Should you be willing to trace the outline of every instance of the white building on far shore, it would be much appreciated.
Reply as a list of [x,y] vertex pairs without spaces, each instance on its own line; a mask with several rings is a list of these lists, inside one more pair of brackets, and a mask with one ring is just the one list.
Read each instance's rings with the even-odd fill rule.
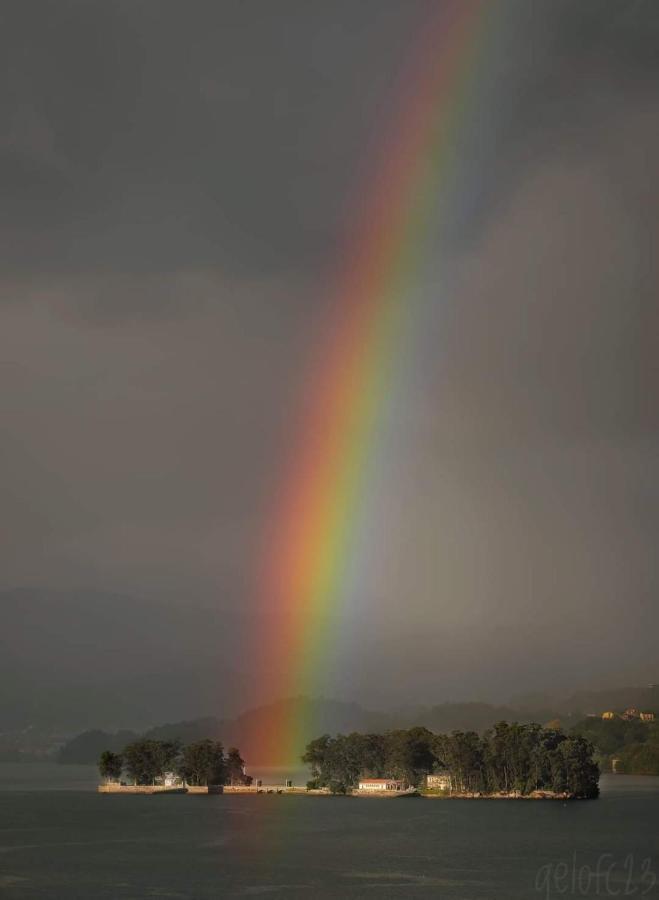
[[450,791],[452,788],[451,777],[448,772],[439,772],[441,773],[429,774],[426,777],[426,787],[429,789],[446,791]]
[[372,791],[376,792],[391,791],[403,791],[403,782],[399,780],[387,778],[371,778],[369,779],[361,779],[358,784],[359,791]]

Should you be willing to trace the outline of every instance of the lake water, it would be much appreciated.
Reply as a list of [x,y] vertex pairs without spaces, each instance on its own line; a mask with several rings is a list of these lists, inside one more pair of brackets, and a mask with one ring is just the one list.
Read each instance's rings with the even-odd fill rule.
[[273,795],[246,796],[115,796],[94,794],[96,775],[91,767],[32,766],[0,764],[0,896],[20,900],[48,898],[75,900],[154,898],[304,897],[315,898],[445,898],[449,900],[584,897],[659,897],[659,778],[603,777],[601,799],[576,803],[491,800],[367,799]]

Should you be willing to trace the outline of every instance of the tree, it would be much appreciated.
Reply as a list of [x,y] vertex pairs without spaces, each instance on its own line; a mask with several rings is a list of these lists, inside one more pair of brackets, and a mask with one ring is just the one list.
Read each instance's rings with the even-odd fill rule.
[[224,784],[227,776],[227,767],[222,742],[206,739],[189,744],[184,748],[177,767],[180,777],[187,783],[195,786]]
[[337,794],[344,795],[347,793],[348,787],[344,781],[336,779],[331,779],[328,785],[329,789],[332,794]]
[[[532,724],[509,723],[501,721],[481,737],[475,732],[454,731],[451,735],[435,735],[421,727],[394,731],[381,735],[324,735],[309,742],[302,760],[313,770],[310,786],[329,787],[334,793],[355,787],[360,777],[395,777],[417,786],[426,775],[440,768],[448,773],[454,791],[474,793],[492,793],[501,792],[525,795],[536,790],[554,791],[576,797],[596,797],[598,792],[599,769],[593,758],[594,746],[579,735],[568,737],[561,731]],[[655,765],[656,757],[647,752],[641,764],[647,769]]]
[[436,757],[434,751],[434,735],[427,729],[423,727],[415,727],[410,729],[393,731],[386,735],[386,749],[385,766],[387,774],[402,780],[413,786],[419,784],[423,777],[432,771],[436,762]]
[[121,775],[123,768],[123,756],[120,754],[107,750],[101,753],[98,765],[100,776],[108,781],[116,781],[120,780]]
[[552,760],[556,750],[565,737],[563,733],[549,725],[540,731],[537,735],[537,739],[530,753],[529,768],[529,790],[550,789],[552,782]]
[[659,745],[659,722],[649,723],[637,720],[626,720],[619,718],[606,720],[590,717],[576,724],[571,731],[571,735],[579,735],[586,738],[594,745],[596,752],[596,759],[602,767],[610,771],[611,767],[611,759],[616,758],[627,762],[620,764],[619,771],[638,773],[635,768],[629,769],[631,757],[628,749],[646,744]]
[[369,733],[371,734],[360,735],[361,743],[362,760],[361,775],[364,777],[383,777],[386,772],[386,756],[387,750],[386,743],[386,737],[382,735]]
[[389,733],[385,735],[353,733],[334,737],[324,735],[309,742],[302,760],[311,767],[312,782],[319,787],[328,787],[334,792],[343,792],[356,786],[361,777],[397,777],[416,785],[424,775],[432,770],[436,762],[433,750],[433,736],[426,728],[413,728]]
[[659,742],[647,742],[628,745],[621,751],[617,771],[627,774],[652,775],[659,775]]
[[590,798],[598,796],[599,769],[592,758],[594,749],[591,743],[584,738],[579,736],[565,738],[558,746],[554,754],[554,789],[564,791],[575,797],[584,798]]
[[251,776],[245,775],[245,762],[237,748],[233,747],[229,749],[226,762],[227,781],[232,785],[239,784],[237,785],[250,784],[252,780]]
[[440,768],[447,770],[450,776],[453,789],[464,792],[480,792],[487,789],[484,771],[485,767],[483,742],[475,732],[454,731],[451,735],[440,735],[434,738],[435,755]]
[[329,734],[325,734],[308,742],[301,760],[301,761],[310,767],[313,780],[321,786],[325,784],[331,746],[334,740]]
[[157,778],[162,778],[166,771],[175,770],[179,767],[177,763],[181,750],[180,741],[157,741],[145,739],[141,739],[126,746],[124,750],[124,762],[126,770],[135,783],[143,785],[155,784]]

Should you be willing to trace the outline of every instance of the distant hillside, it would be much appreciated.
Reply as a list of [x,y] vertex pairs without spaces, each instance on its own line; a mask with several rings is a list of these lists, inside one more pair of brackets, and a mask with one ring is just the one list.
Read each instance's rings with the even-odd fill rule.
[[102,730],[95,729],[84,732],[65,744],[58,753],[58,762],[66,764],[77,764],[96,763],[103,751],[108,750],[115,752],[121,752],[126,745],[138,737],[136,733],[129,731],[120,731],[112,734]]
[[629,707],[659,711],[659,684],[641,686],[617,688],[602,690],[577,692],[558,704],[560,711],[589,714],[599,714],[607,710],[623,710]]
[[[445,703],[435,707],[404,710],[392,713],[368,710],[355,703],[300,697],[255,708],[233,718],[208,717],[164,724],[145,732],[146,737],[161,740],[178,738],[186,743],[209,737],[220,740],[227,746],[237,745],[250,765],[266,765],[289,764],[294,760],[282,759],[264,759],[261,755],[262,735],[271,732],[272,727],[290,716],[307,724],[301,736],[300,755],[309,739],[324,733],[383,732],[392,729],[423,725],[434,731],[473,730],[482,731],[503,719],[522,722],[535,721],[538,717],[529,712],[520,712],[507,707],[489,705],[484,703]],[[80,736],[62,750],[61,759],[68,760],[74,752],[77,761],[95,762],[98,756],[98,732]],[[107,749],[119,749],[114,736],[107,735],[110,742]],[[82,747],[89,747],[89,754],[83,761],[78,755]],[[540,720],[545,721],[552,717],[541,713]]]
[[[573,732],[582,735],[592,742],[596,750],[597,761],[603,771],[612,771],[612,760],[616,760],[615,772],[627,774],[659,775],[659,721],[645,722],[635,719],[626,721],[619,717],[609,720],[604,720],[599,717],[590,717],[574,725]],[[659,714],[659,710],[648,710]]]
[[271,733],[272,727],[291,716],[297,720],[308,723],[307,732],[302,735],[301,755],[305,743],[318,733],[331,732],[349,732],[359,730],[373,731],[391,727],[391,717],[383,713],[367,710],[357,704],[323,699],[313,700],[303,696],[262,706],[244,713],[232,719],[205,719],[164,725],[149,731],[146,736],[161,739],[178,737],[185,741],[214,736],[226,745],[237,745],[251,764],[286,764],[293,761],[285,759],[265,759],[260,756],[263,734]]
[[[564,730],[572,730],[586,714],[576,701],[571,700],[564,704],[557,702],[555,707],[521,708],[493,705],[479,702],[445,703],[430,707],[412,707],[391,712],[369,710],[357,704],[319,698],[298,697],[260,706],[233,717],[201,717],[172,722],[155,727],[144,733],[146,737],[161,740],[179,738],[185,743],[209,737],[220,740],[227,746],[237,745],[251,765],[290,764],[294,760],[280,759],[263,759],[260,755],[263,734],[270,733],[272,727],[290,716],[307,725],[301,736],[301,750],[308,740],[323,733],[378,732],[421,725],[437,733],[449,733],[455,730],[472,730],[481,732],[500,721],[537,722],[544,724],[558,719]],[[624,708],[630,704],[659,710],[659,697],[656,689],[626,688],[615,691],[592,692],[581,696],[599,712],[609,708]],[[106,744],[101,749],[120,749],[121,739],[106,732],[92,731],[80,736],[65,746],[60,755],[61,761],[95,762],[103,740],[98,735],[105,735]],[[616,705],[612,700],[625,701]]]
[[[221,740],[226,746],[237,745],[250,764],[286,764],[293,761],[285,759],[264,759],[259,756],[263,734],[284,716],[293,715],[309,722],[308,734],[304,734],[300,754],[304,751],[304,744],[318,733],[352,732],[356,730],[377,731],[392,727],[392,718],[382,713],[365,710],[357,704],[321,699],[317,700],[302,697],[262,706],[233,718],[206,717],[164,724],[146,731],[144,737],[158,740],[179,739],[186,743],[206,738]],[[61,762],[84,762],[95,763],[102,749],[120,750],[128,740],[134,739],[135,734],[123,732],[118,734],[95,730],[91,730],[79,735],[63,747],[58,757]]]
[[474,730],[480,732],[500,721],[516,721],[522,723],[534,721],[544,723],[556,717],[556,711],[551,709],[516,709],[510,706],[499,706],[478,702],[466,702],[464,703],[445,703],[427,708],[422,708],[406,713],[403,717],[407,726],[422,725],[435,732],[446,733],[456,730]]
[[[94,590],[18,589],[0,592],[0,752],[5,758],[44,757],[68,735],[103,729],[107,734],[121,728],[141,733],[161,722],[171,721],[176,724],[157,728],[205,737],[208,730],[228,744],[236,743],[258,762],[262,735],[270,722],[279,721],[282,704],[298,704],[294,717],[311,722],[308,737],[324,732],[377,731],[420,724],[439,732],[463,729],[483,730],[498,720],[546,722],[559,717],[566,728],[583,715],[632,706],[659,710],[659,688],[633,687],[578,692],[558,700],[536,693],[503,705],[469,702],[419,706],[412,695],[410,704],[396,711],[376,712],[354,703],[301,699],[268,704],[268,677],[258,670],[258,660],[250,660],[248,670],[240,653],[247,644],[249,620],[237,613],[228,613],[218,604],[206,609],[142,599]],[[255,686],[263,686],[263,705],[242,713],[242,697],[255,695]],[[443,700],[448,689],[437,675],[436,696]],[[278,633],[275,619],[259,626],[266,633]],[[85,754],[79,746],[70,752]]]

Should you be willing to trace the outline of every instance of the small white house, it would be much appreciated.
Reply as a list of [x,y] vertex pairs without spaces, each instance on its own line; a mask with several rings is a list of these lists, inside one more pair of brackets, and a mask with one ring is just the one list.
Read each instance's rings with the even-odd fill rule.
[[429,789],[447,791],[451,790],[452,786],[451,782],[451,778],[449,774],[445,772],[439,772],[441,773],[429,774],[426,777],[426,787]]
[[163,786],[170,787],[181,786],[183,783],[182,779],[173,771],[168,771],[163,773],[162,779],[157,779],[157,781],[162,781]]
[[361,779],[358,785],[359,791],[371,791],[375,792],[394,791],[399,791],[403,790],[403,781],[387,778],[372,778],[370,779]]

